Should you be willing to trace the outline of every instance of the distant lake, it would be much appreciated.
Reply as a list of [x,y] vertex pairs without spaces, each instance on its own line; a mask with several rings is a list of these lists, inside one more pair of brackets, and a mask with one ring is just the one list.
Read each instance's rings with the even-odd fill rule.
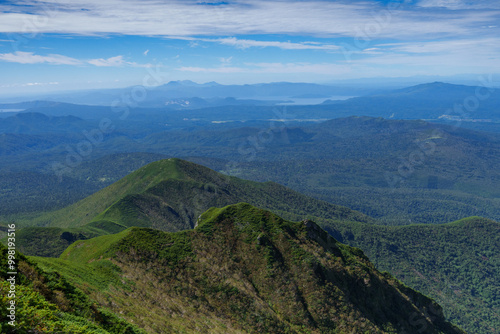
[[328,96],[330,97],[325,97],[317,98],[319,97],[309,98],[287,98],[285,97],[281,99],[286,100],[291,102],[289,102],[279,103],[279,105],[314,105],[323,103],[326,100],[346,100],[354,97],[356,96]]

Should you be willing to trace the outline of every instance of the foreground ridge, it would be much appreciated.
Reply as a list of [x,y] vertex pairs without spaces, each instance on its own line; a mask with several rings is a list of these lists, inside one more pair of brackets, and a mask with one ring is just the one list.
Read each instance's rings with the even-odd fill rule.
[[133,227],[119,233],[75,242],[58,259],[30,258],[47,272],[57,272],[90,295],[97,304],[130,323],[150,333],[204,332],[219,333],[420,333],[465,333],[444,320],[440,306],[431,299],[405,286],[388,274],[378,272],[361,250],[339,243],[312,221],[290,222],[268,211],[257,208],[245,203],[219,208],[211,208],[199,217],[195,230],[170,233],[147,228]]

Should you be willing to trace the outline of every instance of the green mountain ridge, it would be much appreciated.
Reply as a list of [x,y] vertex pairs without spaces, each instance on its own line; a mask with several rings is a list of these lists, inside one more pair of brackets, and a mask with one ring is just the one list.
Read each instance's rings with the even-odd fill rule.
[[[500,276],[499,237],[499,223],[481,218],[471,218],[454,223],[399,226],[390,227],[374,224],[371,218],[346,208],[315,200],[271,182],[263,183],[242,180],[224,175],[186,161],[171,158],[148,165],[123,179],[116,185],[102,191],[111,196],[118,194],[112,189],[121,189],[122,197],[117,196],[107,202],[112,204],[100,213],[86,216],[85,211],[73,212],[74,216],[92,222],[76,227],[33,227],[21,229],[18,233],[19,248],[31,255],[58,256],[74,241],[104,235],[108,235],[122,231],[131,226],[156,227],[164,230],[177,231],[194,227],[200,215],[211,206],[219,207],[243,201],[249,202],[255,206],[267,208],[287,219],[298,221],[307,218],[314,220],[336,239],[346,244],[363,249],[378,269],[388,271],[406,284],[430,296],[443,305],[446,316],[452,321],[472,333],[494,333],[500,323],[499,312],[500,287],[496,278]],[[142,192],[133,194],[125,189],[129,185]],[[100,197],[85,199],[91,203],[98,203],[104,195]],[[164,175],[177,175],[173,179]],[[156,174],[162,171],[163,177]]]
[[[41,225],[46,227],[25,227],[19,231],[18,239],[22,251],[28,255],[57,256],[73,241],[117,232],[132,226],[139,226],[174,232],[193,228],[199,215],[212,206],[223,206],[245,201],[257,206],[271,210],[288,218],[298,220],[309,217],[314,217],[315,213],[324,218],[346,221],[374,222],[371,218],[353,210],[311,198],[272,182],[261,183],[243,180],[218,173],[208,168],[186,161],[173,158],[150,163],[100,191],[66,208],[40,216],[32,221],[31,225]],[[47,244],[58,245],[51,248],[39,246]]]
[[197,227],[193,230],[172,233],[145,228],[133,227],[114,235],[103,236],[74,243],[57,259],[31,257],[47,273],[57,271],[85,292],[102,307],[150,333],[196,333],[200,332],[223,333],[412,333],[465,333],[444,320],[441,308],[432,300],[403,285],[389,275],[378,272],[361,250],[340,244],[310,220],[294,223],[283,219],[270,212],[242,203],[221,208],[212,208],[199,217]]
[[[171,192],[177,187],[182,187],[182,181],[191,182],[188,187],[193,188],[197,186],[203,186],[203,195],[207,196],[218,191],[217,196],[224,196],[224,186],[236,192],[233,196],[243,196],[248,198],[249,194],[244,194],[242,188],[247,187],[265,197],[264,202],[274,202],[282,204],[282,200],[273,199],[269,194],[278,193],[289,197],[296,196],[302,198],[293,200],[298,203],[308,197],[272,182],[261,183],[248,181],[224,175],[202,166],[186,161],[174,158],[152,162],[93,195],[66,208],[40,217],[35,222],[62,227],[74,227],[84,225],[92,220],[100,220],[113,214],[104,211],[114,206],[113,210],[120,210],[121,201],[132,201],[134,199],[126,196],[147,194],[153,196],[167,197],[173,194],[165,192],[165,188]],[[330,214],[336,209],[335,219],[354,219],[367,222],[372,220],[367,216],[349,209],[317,200],[316,205],[330,206]],[[305,211],[302,207],[293,211]],[[187,225],[194,226],[194,220]],[[183,202],[189,208],[188,202]],[[240,201],[246,199],[240,197]]]

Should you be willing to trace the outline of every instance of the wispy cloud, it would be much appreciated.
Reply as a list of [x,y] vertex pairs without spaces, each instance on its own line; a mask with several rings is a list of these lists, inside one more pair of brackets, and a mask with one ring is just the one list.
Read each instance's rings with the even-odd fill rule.
[[261,63],[252,63],[247,65],[256,67],[258,72],[267,73],[308,73],[328,75],[332,75],[351,72],[350,66],[340,64],[332,63],[309,63],[305,62],[295,63],[267,63],[263,62]]
[[30,82],[26,83],[22,83],[8,84],[0,85],[1,88],[23,87],[40,86],[59,85],[59,82]]
[[500,71],[500,40],[496,39],[484,39],[486,40],[446,41],[423,43],[407,43],[389,44],[380,47],[386,52],[357,60],[355,65],[364,65],[372,67],[395,67],[408,69],[417,69],[422,72],[426,72],[430,73],[438,71],[442,73],[456,73],[457,69],[463,73],[490,73]]
[[177,71],[186,72],[207,73],[239,73],[248,72],[248,70],[244,68],[238,67],[225,67],[227,66],[221,67],[198,67],[184,66],[176,69]]
[[500,5],[497,1],[485,0],[466,1],[462,0],[422,0],[418,2],[418,6],[422,7],[433,8],[445,8],[453,10],[476,9],[500,9]]
[[80,65],[83,63],[81,61],[74,58],[56,54],[51,54],[47,56],[36,55],[32,52],[26,52],[18,51],[14,53],[8,53],[0,54],[0,61],[12,62],[16,63],[25,64],[34,64],[45,63],[59,65]]
[[238,39],[234,37],[228,37],[230,38],[207,39],[201,39],[205,42],[209,42],[218,43],[224,45],[228,45],[243,49],[254,47],[274,47],[286,50],[337,50],[341,48],[336,45],[327,44],[323,44],[316,42],[305,42],[295,43],[291,42],[269,41],[263,41],[244,39]]
[[[11,33],[59,33],[85,35],[106,34],[116,34],[159,36],[232,36],[236,32],[241,35],[270,34],[282,34],[323,37],[359,37],[363,34],[375,32],[377,37],[404,38],[427,36],[454,36],[461,34],[477,33],[478,26],[496,25],[498,19],[498,5],[487,5],[485,0],[478,1],[482,6],[474,6],[475,10],[468,11],[454,10],[456,8],[463,8],[471,1],[445,0],[423,0],[417,5],[407,5],[389,9],[377,1],[321,1],[237,0],[215,6],[200,5],[193,1],[123,0],[104,1],[100,0],[48,0],[44,1],[26,0],[22,2],[30,7],[18,7],[6,5],[0,7],[0,32]],[[220,43],[232,43],[240,47],[257,46],[257,41],[222,39]],[[313,44],[289,43],[284,42],[273,46],[287,48],[314,48]],[[19,8],[30,8],[30,13],[19,12]],[[272,46],[261,41],[259,46]],[[316,48],[330,48],[333,46],[323,45]],[[437,6],[444,6],[442,10],[433,10]]]
[[20,85],[22,86],[40,86],[55,85],[59,85],[59,82],[47,82],[49,83],[41,82],[32,82],[24,84]]
[[88,64],[100,67],[121,67],[125,66],[136,67],[151,67],[151,64],[137,64],[139,63],[125,61],[121,55],[104,59],[103,58],[86,60],[82,60],[57,54],[51,54],[46,56],[34,54],[33,52],[29,52],[15,51],[17,52],[0,54],[0,61],[10,62],[22,64],[43,64],[41,63],[57,65],[86,65]]
[[[4,42],[0,50],[0,61],[23,64],[38,64],[109,68],[152,67],[142,63],[154,55],[168,61],[180,77],[188,76],[216,80],[220,77],[243,79],[261,77],[283,78],[292,73],[298,78],[322,78],[326,75],[365,76],[395,75],[407,73],[475,72],[500,69],[500,37],[500,1],[482,0],[424,0],[402,1],[358,0],[234,0],[230,1],[132,0],[21,0],[0,2],[0,33],[5,43],[43,35],[32,48],[8,49]],[[46,39],[57,39],[61,36],[77,39],[82,36],[107,37],[111,42],[106,49],[95,48],[99,53],[83,58],[76,53],[58,54],[65,51],[42,50],[40,46]],[[142,40],[133,51],[129,43],[116,44],[132,35],[146,38],[128,38],[132,42]],[[93,37],[76,48],[93,44]],[[156,36],[159,43],[143,44]],[[179,53],[181,57],[173,59],[171,52]],[[40,80],[26,77],[25,82]]]
[[128,63],[124,62],[123,56],[114,56],[116,57],[111,57],[107,59],[99,58],[101,59],[93,59],[86,61],[90,64],[100,67],[119,67],[123,66]]
[[176,70],[186,72],[219,73],[269,73],[294,74],[306,73],[313,74],[332,75],[350,72],[350,67],[346,65],[342,65],[331,63],[321,63],[317,64],[309,63],[268,63],[263,62],[259,63],[246,63],[245,66],[235,67],[228,67],[224,66],[214,67],[181,67]]
[[230,57],[226,57],[226,58],[223,57],[219,58],[220,62],[223,64],[230,64],[232,60],[233,57],[231,55]]
[[451,55],[463,54],[465,52],[479,56],[485,54],[496,55],[500,55],[500,38],[482,38],[478,39],[445,40],[436,41],[420,42],[391,43],[389,44],[379,44],[378,47],[389,49],[393,52],[404,53],[422,54],[429,53],[439,53]]

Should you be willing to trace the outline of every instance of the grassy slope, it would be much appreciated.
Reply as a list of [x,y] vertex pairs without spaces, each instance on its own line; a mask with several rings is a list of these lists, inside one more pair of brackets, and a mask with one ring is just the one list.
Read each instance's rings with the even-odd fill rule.
[[[0,333],[46,333],[103,334],[119,333],[128,334],[140,334],[144,332],[100,306],[88,297],[87,287],[92,286],[105,290],[109,285],[109,281],[117,285],[122,284],[117,279],[117,266],[113,267],[110,262],[102,262],[97,265],[82,265],[66,262],[61,270],[74,275],[67,278],[52,269],[48,272],[41,269],[35,262],[41,263],[42,258],[37,260],[29,259],[20,253],[16,253],[16,267],[17,271],[16,280],[16,315],[14,327],[7,323],[11,319],[7,317],[6,307],[11,300],[8,296],[10,284],[6,279],[12,276],[6,272],[6,267],[0,268]],[[79,274],[85,274],[90,283],[81,284],[83,291],[75,286],[72,282],[74,277]],[[7,248],[0,244],[0,258],[4,264],[7,260]],[[97,270],[89,270],[91,266]]]
[[152,162],[149,166],[149,168],[143,167],[96,193],[66,208],[40,216],[32,222],[34,225],[41,224],[57,225],[61,227],[71,227],[80,226],[91,221],[91,219],[124,196],[130,194],[139,193],[167,178],[182,178],[183,176],[177,167],[177,159],[169,159],[165,161]]
[[[108,234],[117,233],[127,228],[125,226],[111,222],[102,221],[100,222],[93,222],[81,227],[73,228],[45,227],[26,227],[19,230],[16,234],[16,238],[19,250],[24,254],[50,257],[61,253],[71,244],[77,240],[86,239]],[[6,238],[1,241],[5,242]]]
[[[428,333],[462,333],[444,322],[439,307],[431,300],[402,285],[391,277],[377,271],[360,250],[339,244],[312,222],[291,223],[267,211],[254,208],[246,203],[218,209],[211,209],[200,217],[199,225],[195,230],[171,233],[142,228],[131,228],[118,234],[77,242],[70,246],[59,259],[32,258],[48,270],[60,270],[79,286],[87,286],[95,300],[152,333],[164,331],[189,333],[209,331],[215,333],[271,332],[278,333],[403,333],[417,333],[423,329]],[[97,268],[101,262],[112,263],[120,269],[108,269],[108,274],[77,270],[78,266]],[[96,281],[95,277],[107,277],[107,284]],[[119,272],[124,281],[119,282],[112,276]],[[432,322],[425,316],[424,312],[431,313]]]

